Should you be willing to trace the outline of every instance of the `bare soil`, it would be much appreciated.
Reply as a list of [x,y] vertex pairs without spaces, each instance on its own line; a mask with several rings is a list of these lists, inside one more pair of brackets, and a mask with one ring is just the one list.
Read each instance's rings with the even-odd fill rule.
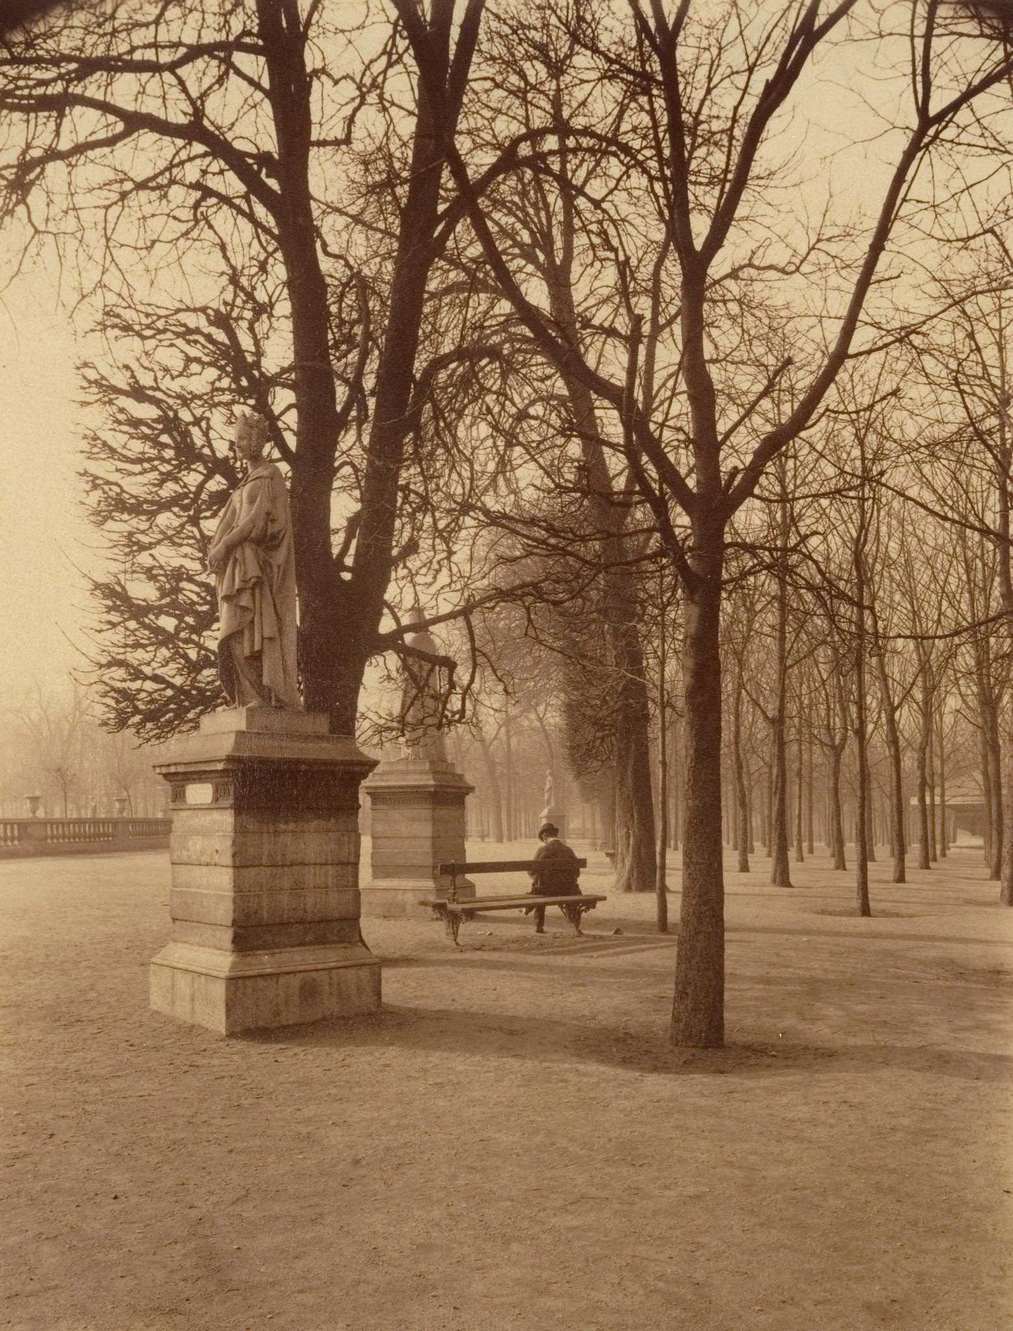
[[[1013,1326],[1010,1089],[1013,1078],[1013,912],[1003,910],[974,850],[962,850],[904,887],[886,883],[887,865],[872,866],[873,919],[854,916],[852,879],[818,859],[793,868],[797,888],[771,889],[762,859],[750,875],[728,874],[728,1048],[686,1055],[666,1045],[675,939],[654,933],[652,897],[611,896],[576,940],[557,912],[540,939],[527,918],[494,916],[464,926],[456,953],[436,922],[363,921],[368,944],[385,960],[382,1015],[228,1040],[147,1011],[147,962],[167,937],[168,866],[164,852],[0,862],[3,1156],[0,1326],[25,1331],[647,1331],[996,1331]],[[609,890],[607,864],[597,855],[583,881],[588,891]],[[531,847],[474,846],[475,858],[520,857]]]

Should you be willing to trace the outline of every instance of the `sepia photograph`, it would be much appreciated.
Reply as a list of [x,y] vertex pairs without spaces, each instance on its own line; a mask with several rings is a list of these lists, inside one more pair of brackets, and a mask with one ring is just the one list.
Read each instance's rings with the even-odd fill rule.
[[1013,0],[0,0],[0,1331],[1013,1331]]

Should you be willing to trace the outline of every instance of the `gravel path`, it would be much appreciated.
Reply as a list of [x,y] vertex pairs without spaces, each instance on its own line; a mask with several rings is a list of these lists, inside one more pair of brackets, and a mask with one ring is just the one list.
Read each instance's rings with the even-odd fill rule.
[[[853,917],[851,880],[818,860],[792,868],[800,885],[791,892],[767,887],[764,861],[750,876],[728,874],[728,1049],[681,1055],[665,1045],[675,943],[652,932],[652,898],[611,897],[577,941],[557,914],[543,939],[514,916],[464,925],[456,954],[435,922],[364,921],[367,942],[385,961],[382,1015],[230,1041],[147,1012],[147,962],[167,937],[168,864],[160,852],[0,862],[3,1155],[0,1326],[25,1331],[668,1331],[998,1331],[1013,1326],[1010,1088],[1013,1077],[1013,913],[1000,910],[975,852],[964,851],[904,888],[883,883],[886,865],[873,866],[873,920]],[[481,859],[528,854],[530,847],[472,846]],[[609,890],[604,860],[583,879],[588,890]]]

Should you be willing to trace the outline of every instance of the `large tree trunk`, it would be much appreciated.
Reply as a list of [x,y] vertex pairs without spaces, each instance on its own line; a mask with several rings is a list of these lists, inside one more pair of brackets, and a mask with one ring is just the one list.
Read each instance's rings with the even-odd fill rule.
[[806,813],[807,829],[807,852],[810,857],[814,856],[815,834],[814,784],[814,744],[812,732],[811,716],[809,716],[807,730],[807,809]]
[[1013,735],[1006,734],[1005,741],[1007,748],[1005,779],[1003,783],[1003,835],[1000,865],[1000,903],[1007,906],[1013,906]]
[[765,768],[765,781],[763,789],[764,799],[763,810],[764,848],[767,856],[772,858],[773,852],[773,802],[774,774],[772,762],[768,761]]
[[[652,891],[655,886],[655,826],[650,755],[650,714],[648,688],[639,622],[639,604],[636,585],[624,563],[627,553],[623,528],[628,509],[612,502],[613,484],[598,422],[594,396],[584,383],[563,369],[561,376],[581,443],[583,461],[589,480],[587,503],[602,534],[601,545],[603,587],[602,619],[618,681],[615,769],[616,781],[615,859],[617,892]],[[552,314],[575,345],[581,341],[571,285],[576,221],[571,195],[564,188],[558,236],[547,239],[542,263]]]
[[986,743],[988,775],[989,820],[991,831],[989,862],[989,876],[997,880],[1001,879],[1005,852],[1009,847],[1008,827],[1004,812],[1006,805],[1004,795],[1009,791],[1009,772],[1003,780],[1002,746],[997,736],[987,736]]
[[984,717],[979,734],[979,747],[980,771],[983,799],[983,839],[984,861],[990,870],[990,877],[997,878],[997,874],[992,871],[993,864],[994,824],[994,809],[992,795],[991,766],[987,735],[984,726]]
[[934,692],[926,721],[927,779],[927,796],[929,843],[929,858],[934,865],[939,859],[937,834],[936,762],[935,723],[935,694]]
[[514,777],[512,735],[509,698],[504,698],[505,711],[502,731],[504,747],[504,766],[503,781],[504,803],[504,819],[506,838],[509,842],[518,839],[518,817],[516,805],[516,787]]
[[[441,183],[445,158],[444,143],[453,136],[467,83],[482,14],[482,3],[467,3],[455,28],[455,5],[435,4],[430,9],[428,65],[417,85],[418,109],[387,308],[386,329],[380,352],[362,488],[361,516],[352,564],[352,577],[341,618],[333,618],[334,598],[320,609],[332,618],[322,624],[314,611],[312,632],[322,640],[307,647],[312,693],[322,701],[327,700],[326,673],[334,659],[349,658],[351,667],[330,694],[332,728],[353,731],[361,681],[385,608],[385,597],[391,576],[405,441],[413,427],[416,368],[429,274],[437,253],[434,237],[440,218]],[[435,106],[425,90],[431,81],[440,85],[440,100]],[[330,490],[320,501],[327,506],[320,518],[330,527]]]
[[875,656],[878,683],[883,712],[884,725],[890,764],[890,819],[893,861],[892,881],[896,883],[906,883],[906,837],[905,824],[906,810],[903,787],[903,754],[895,707],[886,670],[882,649],[877,642]]
[[948,832],[946,798],[946,759],[944,747],[944,721],[945,699],[939,705],[937,716],[937,757],[936,766],[939,795],[937,806],[939,813],[937,837],[937,850],[940,858],[946,858],[948,851]]
[[[628,572],[619,566],[625,554],[623,538],[618,532],[603,540],[604,580],[602,614],[617,680],[615,775],[616,781],[615,840],[616,890],[622,892],[652,891],[655,884],[655,826],[649,744],[650,708],[642,642],[638,620],[639,608],[636,588]],[[605,531],[616,522],[616,510],[605,498],[611,487],[603,448],[599,442],[597,420],[591,396],[581,384],[570,382],[567,386],[572,409],[582,433],[583,454],[595,494],[599,496],[597,519]]]
[[738,826],[737,849],[738,854],[737,871],[743,873],[749,872],[750,824],[751,818],[741,748],[741,703],[743,691],[741,677],[737,677],[733,701],[732,753],[735,782],[735,792],[738,811]]
[[681,734],[678,716],[674,716],[669,727],[669,746],[670,758],[669,777],[670,799],[669,832],[669,849],[679,850],[681,840],[682,801],[681,796],[681,766],[680,762],[681,744]]
[[694,522],[693,566],[700,580],[686,595],[684,606],[685,772],[685,809],[682,906],[678,941],[671,1035],[673,1044],[700,1047],[721,1046],[724,1036],[724,896],[721,827],[721,661],[719,636],[724,533]]
[[505,839],[502,792],[495,761],[488,743],[482,731],[478,729],[477,738],[485,769],[488,789],[486,794],[492,809],[492,826],[493,840],[502,843]]
[[929,784],[929,752],[932,740],[932,691],[929,676],[929,666],[919,642],[918,646],[921,669],[919,685],[918,720],[919,726],[916,750],[916,792],[919,835],[918,864],[919,869],[929,869],[931,865],[932,840],[930,826],[928,794]]
[[[997,496],[998,504],[998,539],[996,547],[1000,593],[1005,619],[1007,646],[1013,630],[1013,555],[1011,551],[1010,483],[1013,454],[1009,437],[1010,424],[1007,410],[1000,414],[1000,435],[1001,449],[998,456]],[[998,761],[996,779],[1002,788],[1002,844],[999,858],[1000,904],[1013,907],[1013,714],[1013,707],[1008,687],[1004,698],[1005,726],[996,725],[997,739],[1005,752],[1005,765]],[[1008,389],[1003,360],[1003,396],[1008,403]]]
[[[295,566],[300,608],[299,655],[306,709],[330,712],[334,729],[351,734],[365,657],[356,634],[348,634],[342,598],[344,590],[335,574],[331,541],[331,509],[338,422],[337,397],[331,356],[328,290],[319,255],[309,177],[311,120],[310,89],[303,49],[304,35],[278,0],[257,0],[259,27],[267,59],[268,89],[278,147],[279,195],[278,227],[279,249],[285,269],[292,324],[292,353],[296,413],[294,461],[290,472]],[[344,708],[337,708],[339,690],[344,696]]]
[[796,794],[795,813],[795,862],[800,863],[804,862],[804,789],[804,744],[801,711],[798,718],[798,731],[796,743],[796,775],[795,790]]
[[[773,771],[772,801],[771,862],[770,882],[775,886],[790,887],[788,823],[788,774],[786,728],[787,696],[787,587],[784,563],[786,556],[781,553],[776,578],[776,593],[775,669],[776,689],[775,708],[771,723],[771,759]],[[787,499],[781,498],[781,536],[782,546],[788,540]]]
[[613,635],[620,652],[620,690],[616,734],[616,890],[623,892],[652,891],[655,886],[655,834],[649,738],[649,703],[645,668],[639,631],[635,622],[618,627]]
[[311,110],[312,84],[305,62],[306,29],[294,0],[257,0],[259,30],[266,56],[268,87],[276,137],[279,202],[276,218],[292,321],[296,441],[291,481],[294,547],[300,613],[299,656],[306,709],[329,712],[332,731],[353,734],[365,665],[372,654],[390,579],[405,436],[411,428],[411,407],[427,282],[436,251],[433,240],[439,216],[444,137],[454,132],[478,33],[482,5],[469,3],[456,29],[457,46],[451,59],[454,5],[432,6],[426,73],[441,87],[438,106],[426,94],[427,78],[420,80],[412,153],[388,300],[386,332],[380,352],[363,483],[361,510],[350,583],[341,580],[331,543],[333,485],[339,418],[330,340],[329,293],[320,260],[309,169],[313,123]]
[[603,783],[603,787],[598,800],[600,835],[602,844],[600,848],[614,853],[615,825],[615,784],[614,773],[609,772]]
[[[993,685],[991,640],[990,631],[986,629],[976,633],[971,640],[974,668],[975,689],[979,714],[982,788],[984,805],[984,856],[991,878],[1000,879],[1003,850],[1002,768],[996,692]],[[978,585],[979,560],[984,554],[984,544],[979,544],[976,558],[964,533],[960,537],[969,614],[974,620],[983,617]],[[1000,588],[1004,580],[1004,562],[999,551]],[[1002,496],[1000,492],[1000,519],[1002,512]]]
[[986,689],[979,689],[979,704],[981,713],[985,811],[986,819],[986,850],[990,877],[999,881],[1001,877],[1005,841],[1003,788],[1007,783],[1002,780],[1002,748],[995,695],[989,681]]
[[668,785],[668,743],[667,728],[668,706],[667,687],[668,641],[663,580],[659,576],[659,648],[657,704],[658,708],[658,805],[659,823],[657,834],[655,890],[656,894],[656,925],[660,933],[668,933],[667,866],[669,804]]
[[[869,849],[870,845],[868,812],[869,804],[869,768],[868,764],[864,668],[859,661],[856,670],[856,690],[857,694],[856,711],[857,804],[856,815],[856,886],[859,914],[864,917],[871,916],[868,877]],[[864,646],[859,646],[859,652],[864,651]]]
[[[994,763],[992,775],[992,794],[1001,812],[996,824],[1000,843],[996,850],[996,856],[1000,889],[1000,904],[1013,907],[1013,705],[1008,687],[1003,699],[1005,725],[1000,723],[993,691],[993,738],[990,744],[990,763]],[[1008,482],[1000,485],[999,511],[999,527],[1002,543],[999,553],[1000,586],[1006,619],[1007,643],[1013,630],[1013,587],[1011,575],[1009,491]],[[1010,458],[1008,446],[1004,452],[1005,477],[1010,473]]]
[[846,870],[845,841],[844,835],[841,790],[842,750],[836,744],[831,750],[829,800],[830,804],[829,815],[831,850],[834,870]]
[[[869,806],[870,802],[867,721],[866,666],[866,588],[864,545],[856,542],[855,557],[856,589],[855,696],[855,725],[857,756],[856,883],[859,914],[864,917],[871,916],[868,882],[868,868],[870,844],[869,829]],[[861,542],[865,530],[864,509],[859,532]]]
[[927,768],[928,764],[927,741],[927,730],[923,716],[917,746],[916,791],[919,833],[918,868],[928,870],[931,866],[927,791],[928,783]]
[[772,786],[770,845],[771,860],[770,881],[772,885],[791,888],[788,841],[788,786],[787,751],[784,714],[780,702],[771,726],[771,752]]

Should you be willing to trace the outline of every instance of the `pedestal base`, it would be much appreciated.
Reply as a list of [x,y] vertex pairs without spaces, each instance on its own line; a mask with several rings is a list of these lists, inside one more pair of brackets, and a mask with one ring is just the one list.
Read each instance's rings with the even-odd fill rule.
[[[405,880],[380,881],[372,883],[361,890],[362,914],[364,918],[429,918],[432,914],[431,909],[420,904],[422,900],[447,896],[447,886],[440,880],[430,878],[417,880],[406,884]],[[458,880],[457,900],[473,899],[476,894],[474,883]]]
[[[361,890],[362,914],[364,918],[429,918],[431,910],[420,904],[422,899],[449,895],[450,877],[436,872],[439,863],[465,861],[465,799],[474,787],[445,760],[404,758],[382,763],[362,787],[370,795],[372,836],[371,881]],[[457,878],[456,898],[462,900],[475,897],[475,886],[465,878]]]
[[567,837],[567,815],[563,810],[554,804],[550,804],[541,810],[539,817],[540,825],[551,824],[556,827],[560,838],[565,841]]
[[171,785],[171,940],[151,964],[151,1008],[226,1035],[259,1028],[284,1026],[376,1010],[380,1001],[380,964],[362,943],[359,925],[357,813],[360,782],[375,764],[347,737],[331,735],[324,715],[252,707],[221,711],[203,719],[198,732],[181,740],[157,769]]
[[150,1002],[153,1010],[226,1035],[261,1028],[278,1027],[317,1021],[329,1017],[376,1011],[381,1000],[381,966],[361,944],[314,948],[300,947],[253,953],[231,953],[179,943],[170,943],[152,960],[150,974]]

